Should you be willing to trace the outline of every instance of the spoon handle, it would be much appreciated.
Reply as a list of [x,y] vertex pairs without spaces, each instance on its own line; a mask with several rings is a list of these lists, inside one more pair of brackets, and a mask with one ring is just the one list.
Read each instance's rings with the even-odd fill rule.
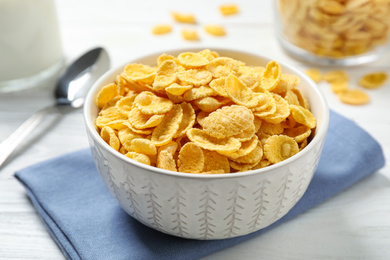
[[43,119],[48,113],[50,106],[42,109],[38,110],[33,114],[21,125],[10,135],[0,144],[0,168],[6,160],[12,153],[21,143],[35,128]]

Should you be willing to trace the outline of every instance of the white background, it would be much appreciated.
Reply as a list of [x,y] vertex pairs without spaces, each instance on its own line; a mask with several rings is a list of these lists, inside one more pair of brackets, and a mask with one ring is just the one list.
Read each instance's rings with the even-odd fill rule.
[[[219,5],[227,2],[204,0],[190,1],[168,0],[162,1],[142,0],[56,0],[66,60],[70,61],[91,47],[102,46],[109,51],[113,68],[141,55],[172,48],[201,47],[209,48],[220,47],[244,50],[268,56],[294,65],[303,70],[310,66],[292,59],[283,52],[274,35],[272,0],[236,1],[240,8],[240,14],[224,18],[218,11]],[[209,256],[204,259],[388,259],[390,255],[390,166],[386,165],[383,169],[307,212],[251,240]],[[53,115],[48,117],[17,150],[0,171],[0,259],[64,259],[63,255],[46,230],[27,197],[25,191],[12,175],[15,171],[35,163],[88,146],[81,109],[61,117]],[[382,145],[386,158],[390,158],[390,81],[384,87],[369,92],[372,102],[363,106],[352,106],[341,103],[326,83],[319,84],[329,103],[330,108],[353,120],[376,138]],[[15,93],[0,94],[0,142],[12,132],[37,109],[53,101],[53,83],[37,88]],[[356,87],[360,76],[371,71],[384,70],[390,73],[390,52],[376,62],[363,66],[348,68],[351,86]],[[170,11],[190,12],[197,16],[198,24],[189,26],[173,23]],[[228,35],[220,38],[206,35],[201,27],[206,24],[219,24],[225,27]],[[181,39],[180,32],[183,27],[190,27],[198,30],[200,38],[199,42],[189,42]],[[151,34],[152,25],[166,23],[173,25],[173,31],[167,35],[156,36]],[[319,67],[324,71],[336,68]]]

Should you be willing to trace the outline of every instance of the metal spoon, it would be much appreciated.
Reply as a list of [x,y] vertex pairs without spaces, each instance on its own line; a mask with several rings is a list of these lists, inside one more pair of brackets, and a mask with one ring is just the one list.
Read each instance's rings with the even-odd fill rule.
[[95,48],[81,56],[71,64],[59,78],[56,85],[55,92],[56,102],[52,105],[43,108],[37,111],[29,118],[5,140],[0,145],[0,168],[6,160],[32,130],[42,121],[45,116],[54,110],[55,111],[62,113],[71,107],[75,109],[83,106],[86,94],[95,81],[104,73],[109,69],[110,65],[109,57],[106,51],[102,48]]

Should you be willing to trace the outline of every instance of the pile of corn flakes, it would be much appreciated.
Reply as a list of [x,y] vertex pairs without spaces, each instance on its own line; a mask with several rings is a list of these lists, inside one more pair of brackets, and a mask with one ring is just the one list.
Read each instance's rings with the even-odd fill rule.
[[[196,16],[190,13],[174,12],[170,12],[175,22],[179,23],[190,24],[197,24]],[[219,25],[212,24],[208,24],[204,26],[205,32],[211,35],[219,37],[227,35],[223,26]],[[219,6],[219,10],[223,16],[228,16],[236,14],[240,11],[236,4],[224,4]],[[198,41],[199,37],[196,29],[192,28],[183,28],[181,32],[182,38],[189,41]],[[164,34],[168,33],[172,31],[172,26],[165,24],[155,25],[152,29],[152,33],[158,35]]]
[[[347,104],[354,105],[362,105],[366,104],[370,102],[370,98],[368,94],[364,91],[360,89],[351,89],[349,85],[349,77],[347,73],[343,70],[335,70],[329,71],[323,75],[322,75],[321,71],[315,68],[312,68],[305,71],[306,74],[317,83],[323,80],[329,83],[331,88],[332,92],[336,94],[342,102]],[[379,71],[377,72],[373,72],[365,75],[360,78],[359,83],[360,86],[367,89],[375,89],[380,87],[384,85],[387,80],[387,73]]]
[[310,1],[294,0],[279,0],[279,15],[282,23],[283,33],[290,42],[314,54],[336,58],[362,54],[367,52],[378,46],[387,44],[389,38],[390,18],[390,0],[314,0]]
[[316,120],[310,110],[309,103],[296,86],[301,82],[296,75],[282,74],[280,65],[275,61],[270,61],[266,67],[248,66],[243,62],[227,57],[222,57],[217,53],[207,49],[199,52],[183,52],[176,57],[164,54],[158,57],[156,67],[140,64],[128,64],[116,78],[116,82],[104,86],[96,96],[96,105],[101,109],[95,123],[101,137],[115,150],[136,161],[171,171],[208,174],[248,171],[265,167],[282,161],[297,153],[307,145],[316,126]]

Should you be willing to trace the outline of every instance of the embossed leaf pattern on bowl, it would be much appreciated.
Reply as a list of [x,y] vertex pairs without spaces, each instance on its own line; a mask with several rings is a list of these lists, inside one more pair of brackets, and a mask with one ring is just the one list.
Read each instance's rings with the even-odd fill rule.
[[213,180],[201,179],[192,179],[186,182],[174,176],[145,171],[127,171],[125,162],[113,157],[108,160],[103,156],[104,149],[95,143],[91,148],[94,160],[110,193],[116,197],[125,211],[143,224],[166,233],[178,236],[199,239],[215,239],[235,237],[253,232],[268,226],[284,216],[296,203],[302,196],[311,180],[312,174],[319,158],[320,147],[315,147],[313,152],[272,175],[253,175],[231,180],[217,179]]

